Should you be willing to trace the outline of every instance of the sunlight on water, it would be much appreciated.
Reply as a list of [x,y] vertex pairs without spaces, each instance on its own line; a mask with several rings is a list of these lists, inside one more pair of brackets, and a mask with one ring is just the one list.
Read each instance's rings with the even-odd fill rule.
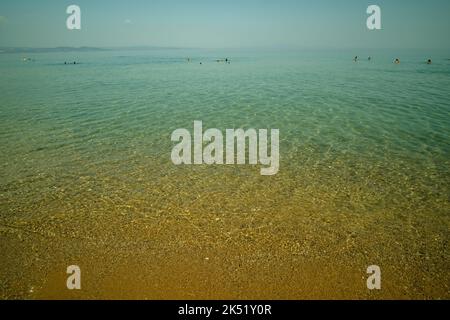
[[[363,280],[366,266],[374,263],[383,265],[387,279],[396,279],[380,293],[383,298],[449,297],[448,246],[450,197],[450,61],[444,56],[434,56],[432,66],[424,63],[428,57],[419,53],[405,54],[400,65],[392,64],[393,57],[386,52],[372,53],[372,61],[351,62],[354,54],[342,52],[232,52],[175,50],[171,51],[125,51],[67,54],[35,54],[33,62],[23,62],[20,55],[0,54],[0,169],[0,208],[1,258],[2,297],[57,297],[58,286],[64,286],[64,271],[59,275],[56,266],[66,266],[70,260],[89,267],[90,286],[82,293],[89,297],[230,298],[370,297]],[[205,128],[280,128],[281,150],[280,172],[274,177],[261,177],[256,166],[174,166],[170,159],[172,131],[180,127],[192,130],[194,120],[202,120]],[[214,62],[228,56],[232,64]],[[64,61],[78,61],[78,65],[64,65]],[[40,289],[29,293],[30,285]],[[81,293],[65,292],[68,297]]]

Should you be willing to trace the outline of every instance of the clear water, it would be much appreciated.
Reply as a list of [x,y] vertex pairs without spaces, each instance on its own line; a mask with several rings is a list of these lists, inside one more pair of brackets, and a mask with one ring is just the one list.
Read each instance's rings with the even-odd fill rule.
[[[237,283],[235,270],[242,266],[255,271],[254,287],[242,285],[236,296],[253,298],[255,290],[263,297],[305,297],[365,296],[364,288],[351,284],[338,287],[343,271],[358,278],[373,261],[386,266],[393,281],[382,297],[448,297],[450,148],[450,54],[421,52],[269,51],[156,50],[152,51],[118,51],[87,53],[57,53],[26,55],[36,61],[22,62],[24,55],[0,54],[0,219],[3,237],[3,296],[30,296],[29,289],[33,283],[44,297],[52,296],[51,266],[75,258],[100,270],[102,265],[95,257],[109,248],[111,261],[126,270],[131,256],[136,257],[135,267],[153,271],[139,283],[154,282],[162,272],[184,269],[194,280],[204,273],[203,257],[214,252],[216,259],[206,259],[216,268],[208,269],[219,284]],[[280,172],[274,177],[261,177],[257,168],[250,166],[174,166],[170,159],[172,131],[178,128],[193,129],[193,120],[202,120],[204,128],[280,128],[281,150]],[[306,269],[322,260],[322,270],[337,275],[326,283],[309,272],[307,278],[323,284],[316,290],[298,290],[314,286],[293,270],[300,265]],[[236,297],[221,289],[183,282],[185,287],[196,288],[189,297]],[[165,279],[162,285],[174,289],[162,297],[185,297],[179,279],[174,275]],[[138,254],[149,240],[156,251]],[[280,269],[280,278],[268,275],[266,270]],[[78,244],[63,244],[69,236],[79,240]],[[231,59],[231,64],[219,63],[214,60],[227,57]],[[162,250],[169,258],[158,260],[156,253]],[[400,66],[392,63],[397,56],[402,60]],[[64,65],[65,61],[78,61],[78,65]],[[243,261],[237,258],[247,254],[253,257]],[[29,262],[46,255],[44,262]],[[233,267],[229,270],[219,268],[225,263]],[[351,60],[357,54],[361,57],[357,64]],[[102,287],[102,280],[96,279],[94,285]],[[171,260],[184,261],[183,268]],[[270,291],[267,282],[278,290]],[[13,256],[20,249],[20,259]],[[430,57],[434,64],[424,63]],[[94,297],[103,295],[90,291]],[[332,283],[333,291],[325,284]]]

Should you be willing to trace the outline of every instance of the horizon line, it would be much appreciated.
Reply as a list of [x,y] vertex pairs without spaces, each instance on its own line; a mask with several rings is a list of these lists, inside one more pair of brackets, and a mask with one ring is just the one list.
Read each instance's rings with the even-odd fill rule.
[[103,51],[126,50],[198,50],[266,50],[270,51],[275,50],[289,50],[293,51],[304,50],[335,50],[339,51],[356,50],[372,51],[381,50],[395,50],[434,51],[446,51],[450,53],[450,48],[414,48],[412,47],[408,48],[382,47],[378,48],[372,47],[345,47],[323,46],[302,46],[304,47],[286,45],[272,46],[226,47],[193,47],[171,46],[143,45],[133,45],[129,46],[41,46],[0,46],[0,54],[15,53],[41,53],[63,51],[69,52],[74,51]]

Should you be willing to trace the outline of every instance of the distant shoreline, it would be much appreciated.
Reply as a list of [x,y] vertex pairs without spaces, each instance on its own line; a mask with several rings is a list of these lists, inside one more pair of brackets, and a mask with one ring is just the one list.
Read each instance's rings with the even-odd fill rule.
[[173,47],[107,47],[103,48],[95,47],[53,47],[43,48],[21,47],[0,47],[0,54],[17,53],[41,53],[64,52],[99,52],[121,50],[169,50],[178,50],[183,48]]

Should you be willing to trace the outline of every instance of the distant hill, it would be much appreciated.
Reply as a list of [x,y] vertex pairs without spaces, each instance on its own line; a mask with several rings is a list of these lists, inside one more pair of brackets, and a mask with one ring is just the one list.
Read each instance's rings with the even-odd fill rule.
[[113,50],[124,50],[141,51],[160,50],[180,50],[184,49],[184,50],[189,49],[191,48],[173,47],[169,47],[151,46],[131,46],[127,47],[109,47],[106,49]]
[[106,48],[88,47],[65,47],[43,48],[19,47],[0,47],[0,54],[3,53],[40,53],[63,52],[85,52],[108,51],[114,51],[131,50],[135,51],[158,50],[174,50],[187,49],[189,48],[169,47],[145,46],[135,46],[133,47],[110,47]]
[[44,48],[36,48],[16,47],[0,47],[0,53],[40,53],[63,52],[85,52],[104,51],[108,51],[108,49],[91,47],[66,47]]

